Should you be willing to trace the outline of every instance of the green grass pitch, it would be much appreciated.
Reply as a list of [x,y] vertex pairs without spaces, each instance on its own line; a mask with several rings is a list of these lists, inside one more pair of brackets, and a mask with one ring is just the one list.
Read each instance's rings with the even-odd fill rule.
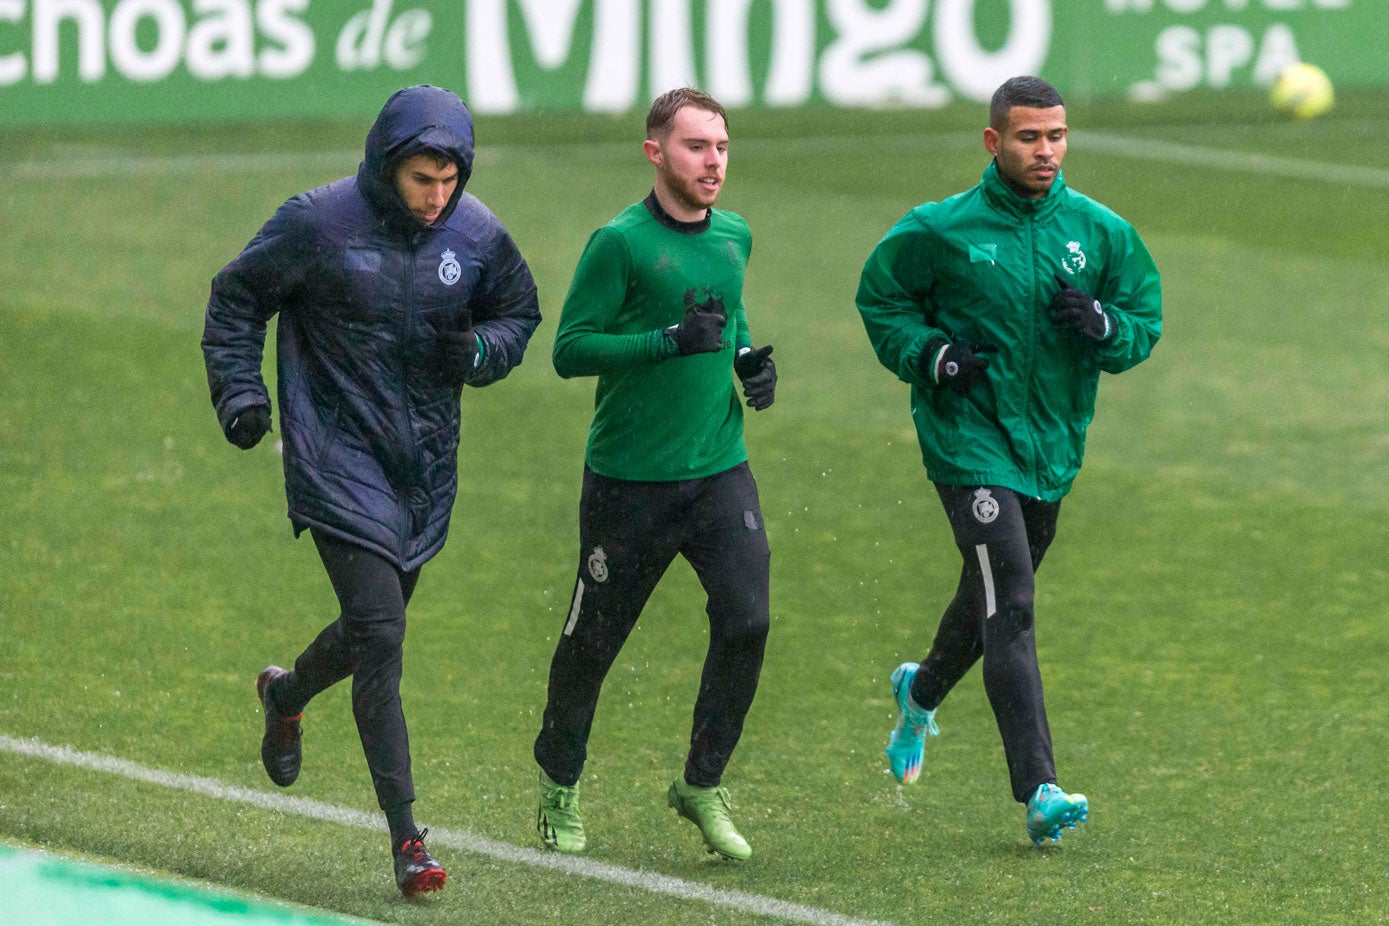
[[[1039,581],[1038,641],[1062,786],[1091,796],[1091,822],[1043,853],[1027,843],[977,671],[946,702],[918,784],[897,788],[881,753],[893,716],[886,674],[923,653],[956,580],[957,554],[919,461],[903,386],[875,362],[852,302],[859,270],[871,246],[910,206],[972,185],[984,166],[980,106],[925,113],[733,113],[731,170],[721,205],[746,215],[756,236],[747,296],[755,341],[774,343],[781,379],[776,406],[746,423],[773,549],[773,629],[762,687],[726,780],[756,857],[741,867],[706,862],[694,830],[664,807],[665,786],[681,766],[706,630],[697,582],[679,562],[661,586],[604,688],[583,786],[592,860],[853,918],[901,923],[1287,924],[1384,922],[1389,893],[1384,857],[1389,548],[1389,324],[1389,96],[1347,92],[1335,114],[1312,124],[1277,121],[1257,95],[1215,96],[1147,107],[1074,107],[1066,178],[1137,225],[1164,272],[1166,333],[1149,363],[1104,383],[1087,459]],[[0,154],[0,733],[265,792],[252,679],[266,662],[289,662],[335,610],[311,544],[290,539],[278,458],[268,445],[241,454],[222,440],[210,407],[198,344],[209,279],[286,196],[353,171],[366,123],[151,131],[5,132]],[[465,394],[460,491],[448,547],[426,569],[410,615],[405,684],[422,823],[520,846],[535,846],[532,742],[574,575],[578,485],[594,382],[558,380],[548,355],[568,277],[590,231],[649,189],[637,118],[483,120],[473,189],[505,220],[537,274],[545,317],[525,364],[498,387]],[[451,878],[444,893],[411,904],[396,897],[384,835],[0,750],[0,840],[108,858],[388,923],[763,924],[778,918],[440,847]],[[343,684],[309,707],[304,775],[289,793],[360,811],[376,810]]]

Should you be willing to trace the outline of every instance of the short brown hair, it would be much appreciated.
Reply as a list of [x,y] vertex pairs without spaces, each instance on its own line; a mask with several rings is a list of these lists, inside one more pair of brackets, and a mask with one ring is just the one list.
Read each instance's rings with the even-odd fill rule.
[[646,137],[651,140],[668,135],[671,129],[671,124],[678,111],[687,106],[692,106],[717,115],[723,119],[727,128],[727,117],[723,106],[708,94],[690,87],[682,87],[665,92],[654,100],[646,118]]

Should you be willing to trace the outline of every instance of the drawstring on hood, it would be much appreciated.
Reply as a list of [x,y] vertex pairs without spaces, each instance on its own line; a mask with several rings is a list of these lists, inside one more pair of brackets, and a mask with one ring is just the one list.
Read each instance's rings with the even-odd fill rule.
[[357,174],[358,186],[374,210],[387,222],[402,229],[417,229],[420,223],[411,213],[398,193],[395,182],[395,170],[406,159],[426,151],[435,151],[452,160],[459,169],[459,182],[435,224],[443,223],[454,210],[471,173],[474,155],[474,134],[471,113],[461,98],[448,90],[428,85],[417,85],[399,90],[389,98],[367,136],[364,157]]

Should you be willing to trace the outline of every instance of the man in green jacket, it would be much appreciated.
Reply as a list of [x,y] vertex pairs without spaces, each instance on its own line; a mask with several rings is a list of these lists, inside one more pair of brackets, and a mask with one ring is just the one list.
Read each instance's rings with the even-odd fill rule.
[[729,796],[720,783],[756,691],[769,621],[769,549],[743,436],[743,413],[732,375],[740,377],[748,405],[760,411],[772,404],[776,381],[770,346],[752,349],[741,292],[752,239],[742,217],[713,207],[726,174],[728,135],[724,109],[708,95],[685,87],[659,96],[648,114],[644,152],[656,171],[653,191],[592,234],[573,276],[556,335],[553,364],[561,377],[597,376],[596,409],[587,447],[580,505],[580,558],[575,590],[550,669],[548,698],[534,753],[540,767],[537,827],[547,848],[578,853],[587,845],[578,806],[578,787],[600,687],[653,589],[677,554],[691,563],[708,595],[709,640],[684,772],[667,789],[668,805],[699,827],[709,851],[730,859],[748,859],[752,849],[731,822]]
[[938,734],[934,711],[959,680],[982,657],[985,688],[1002,736],[1014,798],[1025,805],[1027,834],[1037,845],[1086,819],[1088,800],[1059,789],[1037,660],[1034,633],[1034,575],[1055,533],[1060,505],[1081,466],[1086,429],[1093,417],[1099,373],[1120,373],[1145,360],[1161,333],[1161,294],[1158,270],[1135,230],[1112,210],[1067,187],[1060,168],[1067,144],[1066,108],[1056,88],[1037,77],[1015,77],[993,95],[983,144],[993,158],[977,187],[939,202],[924,203],[901,219],[876,246],[863,268],[856,303],[880,362],[911,386],[911,407],[928,476],[937,489],[964,561],[960,582],[924,661],[899,665],[890,678],[900,715],[886,750],[894,776],[905,785],[919,776],[926,736]]

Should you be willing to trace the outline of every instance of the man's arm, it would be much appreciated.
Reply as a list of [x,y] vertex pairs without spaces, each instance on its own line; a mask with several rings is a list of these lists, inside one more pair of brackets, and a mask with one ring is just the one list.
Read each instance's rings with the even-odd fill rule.
[[1128,225],[1115,232],[1116,238],[1111,248],[1110,267],[1102,291],[1097,295],[1114,328],[1108,339],[1096,347],[1096,356],[1102,371],[1118,374],[1147,359],[1161,334],[1162,320],[1162,298],[1160,276],[1152,257],[1136,231]]
[[729,325],[733,330],[733,342],[735,353],[740,353],[746,348],[751,347],[752,343],[744,300],[740,297],[737,304],[729,318]]
[[482,387],[502,379],[521,362],[530,339],[541,320],[536,286],[528,266],[508,233],[498,225],[499,233],[493,240],[480,299],[472,306],[473,328],[479,348],[476,364],[464,380],[469,387]]
[[553,350],[553,365],[561,377],[591,376],[654,364],[678,355],[679,347],[661,328],[628,334],[612,334],[607,331],[624,301],[630,270],[630,256],[619,234],[605,227],[598,230],[591,237],[578,263],[561,314]]
[[861,273],[856,302],[870,340],[881,363],[905,382],[928,387],[935,385],[923,373],[922,353],[929,341],[950,342],[950,335],[927,322],[924,306],[932,282],[927,243],[928,229],[912,214],[908,214],[891,229],[872,251]]
[[[232,439],[234,432],[241,430],[240,420],[249,414],[268,424],[270,400],[261,372],[267,321],[277,312],[286,296],[302,279],[304,265],[299,242],[304,200],[297,196],[281,206],[238,256],[219,272],[212,281],[201,343],[212,401],[224,433]],[[259,407],[267,410],[264,417],[253,410]]]

